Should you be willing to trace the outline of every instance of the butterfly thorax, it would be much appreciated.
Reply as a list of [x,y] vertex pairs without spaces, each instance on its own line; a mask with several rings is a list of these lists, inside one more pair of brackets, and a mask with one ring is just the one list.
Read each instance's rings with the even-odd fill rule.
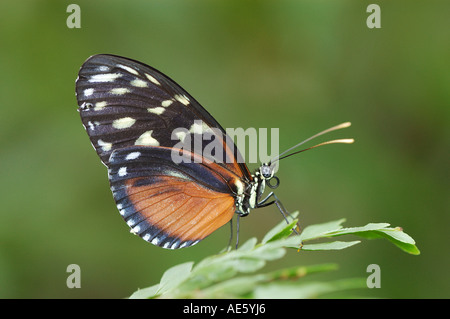
[[272,169],[269,164],[263,163],[251,176],[252,180],[247,186],[244,191],[241,187],[242,192],[239,192],[239,186],[236,195],[236,213],[242,216],[245,216],[249,214],[251,209],[257,208],[258,203],[261,197],[265,190],[266,182],[268,182],[274,177],[274,173]]

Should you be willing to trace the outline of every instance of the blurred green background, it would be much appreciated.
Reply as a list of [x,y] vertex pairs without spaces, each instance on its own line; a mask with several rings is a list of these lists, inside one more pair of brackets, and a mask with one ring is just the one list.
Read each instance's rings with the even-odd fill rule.
[[[173,78],[206,107],[224,127],[280,128],[280,151],[321,130],[344,121],[352,121],[352,127],[327,138],[354,137],[356,144],[329,146],[286,159],[277,173],[282,182],[276,193],[290,211],[300,210],[302,226],[346,217],[346,226],[361,226],[371,222],[389,222],[393,226],[400,226],[417,241],[421,256],[410,256],[383,240],[367,241],[341,252],[289,252],[283,260],[269,264],[265,270],[291,266],[333,262],[340,264],[340,270],[312,279],[323,280],[367,276],[366,267],[374,263],[381,266],[381,289],[354,292],[358,296],[393,298],[450,298],[449,271],[449,237],[450,54],[449,1],[375,1],[381,8],[381,29],[369,29],[366,25],[368,1],[75,1],[81,8],[81,29],[69,29],[66,25],[68,1],[9,1],[0,3],[0,298],[122,298],[141,288],[157,283],[165,269],[181,262],[199,260],[222,249],[228,243],[229,227],[223,227],[197,246],[177,251],[163,250],[131,235],[116,209],[109,189],[106,171],[91,146],[80,121],[74,92],[75,80],[80,66],[91,54],[108,53],[126,56],[153,66]],[[282,218],[275,206],[256,210],[241,222],[241,240],[255,236],[260,238]],[[81,289],[68,289],[66,267],[73,263],[81,266]]]

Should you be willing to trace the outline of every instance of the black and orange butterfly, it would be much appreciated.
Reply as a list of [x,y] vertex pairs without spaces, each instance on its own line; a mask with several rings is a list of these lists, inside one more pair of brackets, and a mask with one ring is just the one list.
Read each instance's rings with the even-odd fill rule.
[[[232,225],[232,218],[235,214],[239,217],[248,215],[251,209],[275,204],[286,219],[287,211],[273,192],[262,198],[266,185],[273,189],[279,185],[279,179],[274,175],[275,165],[278,160],[299,153],[307,149],[283,155],[314,137],[339,128],[347,127],[351,123],[344,123],[324,131],[287,150],[251,174],[233,141],[215,119],[190,95],[170,78],[153,68],[134,60],[112,55],[93,55],[81,66],[76,83],[76,94],[82,122],[98,155],[107,168],[110,185],[119,212],[134,233],[150,243],[164,248],[175,249],[194,245],[228,222]],[[223,152],[215,152],[205,156],[203,152],[213,140],[221,146]],[[194,148],[177,148],[180,142],[186,140],[196,144]],[[325,142],[309,148],[332,143],[352,143],[351,138]],[[173,157],[174,152],[183,160],[175,163]],[[209,138],[204,138],[205,134],[210,134]]]

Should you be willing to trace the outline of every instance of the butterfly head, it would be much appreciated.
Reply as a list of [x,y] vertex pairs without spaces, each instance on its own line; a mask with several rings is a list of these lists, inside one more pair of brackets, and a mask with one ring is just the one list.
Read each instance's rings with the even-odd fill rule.
[[[265,181],[265,185],[266,184],[271,188],[277,188],[279,184],[279,180],[277,176],[274,175],[275,171],[275,165],[274,165],[270,163],[264,163],[260,166],[259,171],[259,175],[261,179]],[[271,183],[271,179],[272,181],[273,179],[277,182],[275,184]]]
[[259,170],[261,175],[264,179],[269,180],[274,176],[274,171],[273,167],[271,167],[269,163],[264,163],[260,166]]

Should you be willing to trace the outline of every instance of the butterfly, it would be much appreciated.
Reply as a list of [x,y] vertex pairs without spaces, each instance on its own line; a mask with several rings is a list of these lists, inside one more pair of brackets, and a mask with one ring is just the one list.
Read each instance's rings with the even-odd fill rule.
[[[101,54],[89,57],[81,67],[76,82],[76,95],[82,123],[89,136],[92,145],[108,171],[108,177],[112,193],[120,214],[133,233],[154,245],[169,249],[175,249],[193,246],[230,221],[232,230],[232,218],[236,214],[239,228],[239,218],[248,215],[252,209],[269,206],[275,204],[286,219],[289,214],[273,191],[263,197],[266,187],[276,189],[280,181],[274,174],[277,162],[281,159],[318,146],[333,143],[352,143],[352,138],[325,142],[309,148],[286,155],[290,151],[313,138],[333,130],[348,127],[350,123],[344,123],[321,132],[285,151],[267,163],[263,163],[254,173],[250,172],[235,144],[218,122],[187,92],[171,79],[159,71],[138,61],[114,55]],[[213,140],[215,148],[211,152]]]

